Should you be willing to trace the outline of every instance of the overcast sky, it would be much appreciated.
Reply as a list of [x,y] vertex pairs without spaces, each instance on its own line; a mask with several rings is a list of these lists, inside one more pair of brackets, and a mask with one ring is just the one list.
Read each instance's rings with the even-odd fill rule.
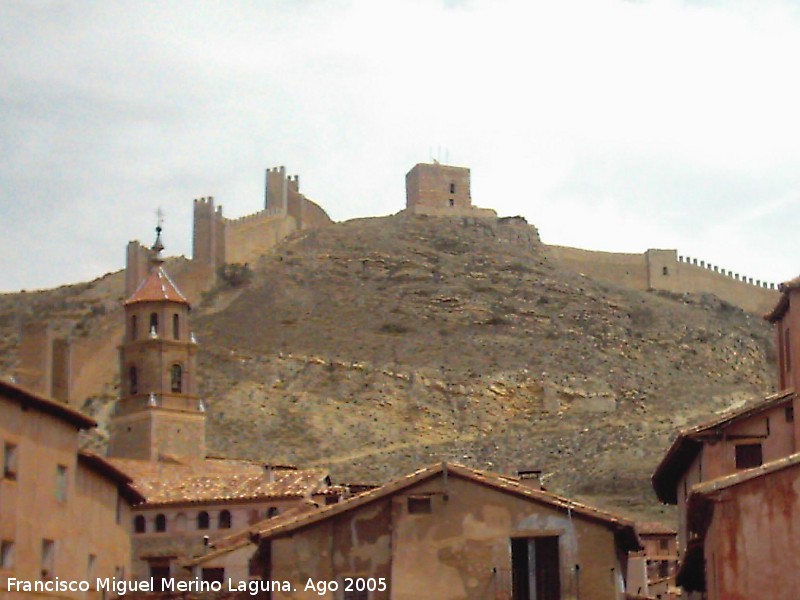
[[0,290],[32,289],[86,280],[123,267],[125,243],[132,238],[151,243],[157,207],[164,209],[167,254],[191,254],[191,199],[212,195],[230,218],[261,209],[265,168],[281,165],[300,176],[301,190],[324,207],[335,220],[394,213],[404,206],[404,174],[416,163],[435,159],[472,168],[473,202],[506,215],[522,215],[539,228],[544,242],[613,251],[641,252],[650,247],[669,248],[766,281],[782,281],[800,274],[796,238],[800,192],[800,9],[797,2],[653,0],[318,0],[187,2],[0,1]]

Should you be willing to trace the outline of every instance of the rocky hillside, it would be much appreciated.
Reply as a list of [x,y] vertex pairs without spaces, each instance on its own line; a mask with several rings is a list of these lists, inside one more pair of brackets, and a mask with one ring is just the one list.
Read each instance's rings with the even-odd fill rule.
[[[260,261],[249,284],[212,290],[192,314],[201,348],[202,390],[210,406],[210,449],[217,454],[330,466],[338,480],[381,481],[443,458],[493,470],[542,469],[549,489],[653,517],[662,516],[649,487],[649,476],[677,429],[770,391],[774,361],[770,328],[757,317],[709,296],[670,296],[615,288],[565,269],[549,258],[534,229],[521,219],[473,220],[397,216],[352,221],[296,235]],[[14,318],[13,299],[0,297],[0,325]]]

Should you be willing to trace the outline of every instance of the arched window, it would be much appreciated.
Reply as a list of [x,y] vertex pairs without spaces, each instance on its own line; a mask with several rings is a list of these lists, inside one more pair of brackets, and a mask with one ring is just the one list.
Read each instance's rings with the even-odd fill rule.
[[138,377],[137,370],[135,366],[129,366],[129,391],[130,395],[138,394]]
[[149,328],[150,330],[150,334],[158,334],[158,314],[154,312],[150,314],[150,324]]
[[178,364],[173,364],[171,367],[171,391],[179,393],[182,392],[182,367]]
[[137,317],[138,316],[134,315],[131,318],[131,340],[134,341],[136,340],[138,336],[137,327]]
[[272,518],[278,515],[279,514],[279,510],[278,508],[273,506],[268,509],[266,513],[267,518]]
[[134,533],[146,533],[146,521],[144,516],[139,515],[134,518]]
[[231,529],[231,514],[228,510],[224,510],[219,513],[219,518],[218,529]]
[[197,528],[201,530],[205,530],[209,529],[209,525],[210,521],[208,512],[203,511],[198,514],[197,519]]
[[155,519],[155,532],[165,532],[167,528],[166,517],[164,514],[158,514]]
[[173,314],[173,338],[177,341],[180,337],[179,332],[180,334],[179,325],[179,315],[177,314]]

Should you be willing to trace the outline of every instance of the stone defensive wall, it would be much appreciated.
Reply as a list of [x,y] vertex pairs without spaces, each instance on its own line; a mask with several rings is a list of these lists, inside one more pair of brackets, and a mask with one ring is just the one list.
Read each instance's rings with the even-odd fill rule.
[[292,216],[286,215],[281,210],[264,210],[264,211],[237,219],[227,220],[225,226],[225,237],[226,255],[225,259],[227,263],[245,263],[253,261],[276,246],[285,238],[299,228],[297,222]]
[[762,315],[770,311],[778,301],[780,294],[774,282],[767,282],[728,270],[702,260],[678,255],[675,249],[650,249],[641,254],[612,253],[559,246],[546,246],[548,254],[565,266],[592,278],[643,291],[658,290],[676,293],[709,293],[744,310]]

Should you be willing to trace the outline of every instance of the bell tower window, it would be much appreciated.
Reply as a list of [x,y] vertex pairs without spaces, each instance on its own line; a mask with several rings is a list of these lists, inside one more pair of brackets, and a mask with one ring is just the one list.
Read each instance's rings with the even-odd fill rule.
[[176,340],[180,339],[179,319],[179,315],[177,313],[173,315],[172,323],[173,329],[173,338]]
[[131,318],[131,340],[134,341],[136,340],[138,336],[137,327],[137,317],[138,316],[134,315]]
[[150,314],[150,333],[158,335],[158,314],[154,312]]
[[171,368],[171,392],[182,393],[182,367],[178,364],[174,364]]
[[135,366],[131,366],[129,369],[129,391],[130,395],[138,394],[138,377],[137,370]]

